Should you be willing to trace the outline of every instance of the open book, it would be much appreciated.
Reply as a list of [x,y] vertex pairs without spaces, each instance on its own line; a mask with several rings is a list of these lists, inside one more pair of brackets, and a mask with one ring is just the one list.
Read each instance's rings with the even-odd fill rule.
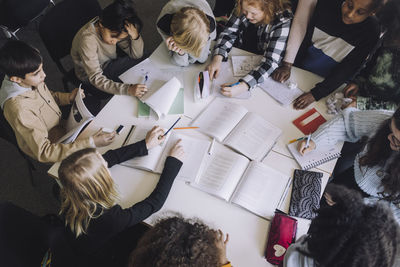
[[251,161],[245,157],[216,142],[212,155],[206,156],[201,166],[200,171],[195,180],[191,185],[208,193],[243,207],[252,212],[268,219],[273,216],[275,209],[279,207],[285,198],[290,182],[290,178],[266,165],[259,162]]
[[[196,176],[199,171],[200,165],[210,146],[211,142],[208,140],[204,140],[190,137],[182,134],[177,134],[174,130],[171,133],[167,135],[165,141],[160,145],[149,150],[147,156],[137,157],[121,163],[121,165],[145,170],[157,173],[162,173],[165,161],[168,156],[171,149],[180,138],[182,141],[182,145],[185,151],[185,164],[183,164],[178,175],[179,179],[191,182]],[[137,126],[130,134],[127,138],[127,141],[125,145],[131,144],[145,139],[147,132],[153,127],[143,127]]]
[[56,143],[62,143],[67,144],[72,142],[76,139],[79,134],[83,129],[94,117],[91,113],[86,107],[84,103],[82,98],[82,94],[83,90],[79,89],[74,102],[72,105],[70,113],[65,127],[66,129],[66,134],[59,139]]
[[[273,98],[279,103],[284,106],[288,106],[289,105],[297,98],[303,94],[303,91],[298,88],[296,84],[284,83],[280,83],[275,81],[271,78],[266,78],[263,83],[258,85],[258,86]],[[295,85],[294,88],[290,88],[289,85]]]
[[257,114],[248,111],[245,107],[231,102],[225,101],[220,98],[216,98],[191,124],[199,127],[200,131],[213,137],[217,140],[241,153],[251,159],[259,161],[266,155],[275,143],[282,131],[278,128]]
[[135,84],[146,84],[148,91],[140,100],[142,102],[138,104],[138,117],[150,116],[150,107],[158,119],[162,118],[168,114],[184,114],[184,99],[182,75],[177,69],[159,70],[150,59],[146,59],[134,67],[119,76],[119,77],[124,83]]

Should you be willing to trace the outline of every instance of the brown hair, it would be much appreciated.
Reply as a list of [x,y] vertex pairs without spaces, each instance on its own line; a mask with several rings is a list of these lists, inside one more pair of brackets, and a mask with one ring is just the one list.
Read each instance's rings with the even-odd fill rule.
[[271,23],[275,18],[276,14],[290,8],[290,4],[289,0],[241,0],[237,0],[236,9],[235,7],[234,13],[236,16],[240,16],[243,12],[243,2],[246,1],[247,4],[251,6],[256,7],[260,9],[264,12],[265,16],[263,22],[262,20],[262,24],[266,25]]

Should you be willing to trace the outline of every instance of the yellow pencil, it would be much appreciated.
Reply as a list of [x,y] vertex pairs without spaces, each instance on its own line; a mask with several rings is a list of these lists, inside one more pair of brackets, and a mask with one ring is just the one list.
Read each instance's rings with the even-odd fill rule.
[[172,129],[176,130],[191,129],[197,129],[200,127],[179,127],[175,128]]

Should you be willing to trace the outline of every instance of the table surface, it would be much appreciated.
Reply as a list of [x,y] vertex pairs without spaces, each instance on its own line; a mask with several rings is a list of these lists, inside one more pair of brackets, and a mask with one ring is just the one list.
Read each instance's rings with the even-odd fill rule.
[[[258,266],[272,266],[263,257],[270,222],[244,209],[194,188],[180,180],[176,180],[162,209],[150,217],[145,221],[152,223],[159,218],[177,212],[186,217],[194,217],[199,218],[214,228],[218,228],[230,235],[230,240],[227,247],[227,254],[229,259],[235,267]],[[294,169],[300,168],[285,146],[290,140],[304,135],[291,122],[305,112],[314,107],[327,119],[331,117],[325,113],[326,108],[323,99],[313,104],[305,110],[295,110],[291,107],[284,107],[279,104],[259,88],[253,88],[251,99],[226,99],[242,105],[252,112],[256,112],[270,122],[282,129],[282,134],[263,162],[286,175],[292,177]],[[161,120],[137,118],[137,99],[129,96],[115,95],[78,138],[83,138],[91,135],[102,127],[115,128],[119,125],[159,125],[167,128],[178,116],[170,115]],[[146,198],[154,189],[159,178],[159,175],[127,167],[115,165],[110,170],[120,193],[119,204],[125,208],[129,207],[133,204]],[[206,64],[194,64],[183,69],[184,73],[185,101],[185,114],[180,123],[181,127],[189,124],[207,105],[214,98],[210,98],[203,102],[193,102],[194,83],[199,71],[205,70]],[[296,82],[302,91],[309,91],[321,78],[314,74],[297,68],[293,68],[291,80]],[[160,68],[172,68],[165,44],[162,43],[149,58]],[[324,189],[336,162],[331,161],[310,170],[323,172],[322,187]],[[120,147],[128,132],[126,129],[110,146],[98,149],[102,153],[108,150]],[[307,232],[310,221],[298,218],[298,227],[297,238]],[[291,187],[280,208],[288,212],[291,192]],[[56,177],[59,164],[55,163],[49,170],[49,175]],[[239,49],[233,48],[230,55],[246,55],[251,54]],[[203,135],[196,130],[181,130],[182,134],[197,135]]]

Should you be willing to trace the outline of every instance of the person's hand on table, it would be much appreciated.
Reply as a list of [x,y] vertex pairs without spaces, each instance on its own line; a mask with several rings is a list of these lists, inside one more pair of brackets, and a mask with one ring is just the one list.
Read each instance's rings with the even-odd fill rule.
[[135,85],[130,85],[130,87],[128,89],[128,94],[132,96],[135,96],[139,98],[143,96],[147,91],[147,88],[145,84],[133,84]]
[[177,46],[172,36],[168,37],[165,41],[165,42],[167,46],[168,50],[175,52],[182,56],[182,55],[186,54],[185,53],[182,49]]
[[350,96],[352,97],[348,97],[352,99],[352,102],[351,102],[347,104],[343,104],[341,108],[344,109],[350,107],[357,107],[357,96]]
[[146,135],[146,136],[145,140],[147,149],[149,150],[159,145],[165,140],[165,136],[163,136],[164,132],[164,131],[161,127],[157,126],[154,126]]
[[116,135],[116,132],[114,131],[110,133],[102,132],[104,131],[100,130],[94,135],[93,136],[93,140],[96,147],[102,147],[110,145],[114,140]]
[[238,82],[240,83],[236,85],[227,83],[221,85],[221,94],[228,97],[233,97],[245,92],[249,90],[249,86],[244,82]]
[[311,93],[312,92],[308,92],[303,94],[296,99],[294,100],[293,107],[296,109],[303,109],[310,105],[311,103],[315,102],[315,98],[314,97]]
[[218,77],[220,70],[221,65],[223,58],[221,55],[215,55],[212,60],[210,64],[206,68],[209,73],[210,80],[212,80]]
[[138,39],[139,35],[139,33],[137,29],[133,24],[129,23],[125,23],[125,28],[128,34],[131,38],[131,39],[135,40]]
[[303,140],[299,142],[297,148],[300,154],[303,155],[304,155],[310,152],[316,148],[314,141],[310,140],[309,143],[308,147],[306,146],[307,142],[307,140]]
[[279,67],[271,74],[271,78],[275,80],[276,81],[283,83],[284,82],[290,78],[291,72],[292,63],[282,61],[280,67]]
[[344,97],[349,98],[351,98],[357,96],[359,88],[357,84],[353,83],[348,83],[343,90]]
[[[72,103],[73,103],[75,99],[78,92],[79,92],[80,88],[77,88],[73,89],[70,93],[69,98],[69,102]],[[85,98],[85,95],[83,90],[82,89],[81,94],[82,98]]]
[[215,234],[217,235],[216,242],[217,249],[219,250],[220,260],[220,266],[227,264],[230,261],[227,259],[226,252],[226,247],[229,240],[229,234],[226,234],[225,239],[223,233],[221,230],[217,230],[219,231]]
[[182,141],[183,140],[179,139],[176,144],[172,147],[169,153],[169,156],[173,157],[183,162],[184,156],[185,155],[183,146],[182,145]]

